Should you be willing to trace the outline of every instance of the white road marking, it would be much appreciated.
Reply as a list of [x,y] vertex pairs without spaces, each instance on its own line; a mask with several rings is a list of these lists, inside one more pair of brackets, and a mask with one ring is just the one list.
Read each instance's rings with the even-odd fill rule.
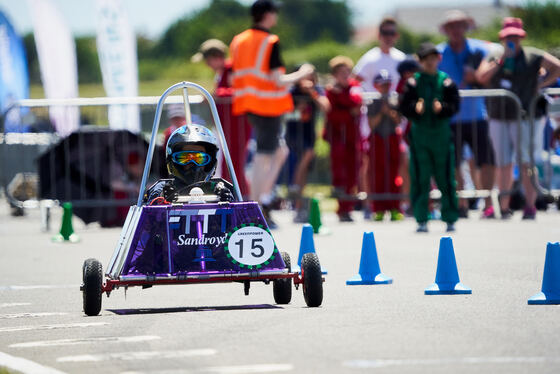
[[14,307],[19,306],[24,306],[31,305],[31,303],[0,303],[0,308]]
[[225,366],[221,367],[209,367],[200,369],[200,371],[205,372],[223,374],[238,374],[265,373],[271,373],[291,371],[295,368],[290,364],[258,364],[256,365]]
[[103,354],[93,354],[70,356],[65,356],[57,358],[56,362],[97,362],[115,360],[129,361],[138,360],[168,359],[172,359],[198,356],[207,356],[214,355],[218,352],[213,349],[195,349],[191,350],[163,351],[126,352]]
[[0,286],[0,291],[7,290],[27,290],[46,289],[50,289],[71,288],[79,288],[79,285],[9,285],[5,286]]
[[36,330],[52,330],[56,329],[79,328],[83,328],[87,327],[109,325],[109,323],[105,322],[93,322],[91,323],[80,323],[58,324],[47,325],[25,326],[21,326],[0,328],[0,333],[5,332],[31,331]]
[[249,365],[231,366],[198,368],[191,370],[178,369],[162,370],[151,371],[147,372],[141,371],[128,371],[122,372],[119,374],[146,374],[150,373],[159,374],[173,374],[200,373],[205,372],[223,374],[247,374],[270,373],[285,372],[295,370],[292,364],[257,364],[255,365]]
[[27,318],[44,317],[47,316],[57,316],[66,315],[69,313],[61,312],[55,312],[51,313],[49,312],[46,312],[42,313],[24,313],[4,314],[0,314],[0,319],[6,319]]
[[467,365],[476,364],[502,364],[531,363],[535,364],[550,363],[560,363],[560,358],[556,357],[467,357],[463,358],[429,359],[405,359],[401,360],[397,359],[393,360],[355,360],[343,362],[343,366],[359,369],[369,369],[382,368],[394,366],[416,366],[420,365],[431,366],[450,364],[454,365],[459,364]]
[[12,370],[26,374],[66,374],[63,372],[49,367],[43,366],[37,363],[23,358],[12,356],[2,352],[0,352],[0,367],[5,367]]
[[8,347],[15,348],[30,348],[39,347],[62,346],[76,345],[83,344],[99,342],[129,343],[131,343],[158,340],[162,338],[158,336],[147,336],[140,336],[118,337],[100,337],[94,338],[72,339],[49,340],[45,341],[38,341],[22,343],[12,344]]

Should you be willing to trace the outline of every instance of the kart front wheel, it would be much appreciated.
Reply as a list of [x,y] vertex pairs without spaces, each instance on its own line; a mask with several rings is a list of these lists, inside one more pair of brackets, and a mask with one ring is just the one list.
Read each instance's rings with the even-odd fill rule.
[[95,316],[99,314],[101,310],[102,300],[102,293],[103,275],[102,264],[96,259],[91,258],[86,260],[83,265],[83,283],[82,287],[83,297],[83,309],[86,315],[91,316]]
[[[292,278],[285,278],[283,279],[278,279],[273,281],[273,293],[276,304],[289,304],[291,300],[292,296]],[[291,272],[291,262],[289,254],[285,252],[281,252],[281,255],[286,267],[288,270],[288,272]]]
[[301,264],[303,283],[303,293],[305,301],[308,307],[317,307],[322,304],[323,296],[323,284],[321,268],[318,256],[314,253],[308,253],[303,256]]

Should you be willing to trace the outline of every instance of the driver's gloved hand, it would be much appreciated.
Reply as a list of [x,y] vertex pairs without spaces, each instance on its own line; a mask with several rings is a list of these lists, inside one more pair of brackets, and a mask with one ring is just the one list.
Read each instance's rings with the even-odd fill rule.
[[219,197],[219,201],[224,202],[230,202],[234,201],[234,197],[232,193],[229,188],[226,187],[223,182],[218,182],[220,183],[217,183],[214,189],[214,194],[218,196]]
[[165,200],[169,202],[173,202],[177,200],[178,198],[178,192],[175,186],[171,183],[168,183],[163,187],[162,194]]

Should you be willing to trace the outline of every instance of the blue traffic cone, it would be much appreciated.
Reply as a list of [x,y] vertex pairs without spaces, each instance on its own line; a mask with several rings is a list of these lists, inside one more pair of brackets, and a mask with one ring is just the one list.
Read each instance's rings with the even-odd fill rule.
[[373,232],[364,232],[359,270],[359,273],[346,281],[346,285],[363,285],[386,284],[391,284],[393,279],[381,273],[377,254],[375,241]]
[[[300,248],[298,258],[297,265],[291,267],[294,272],[301,272],[301,267],[300,269],[302,259],[305,253],[316,253],[313,236],[313,227],[307,223],[302,226],[302,234],[300,244]],[[322,274],[327,274],[327,272],[321,265]]]
[[426,295],[449,294],[471,294],[472,290],[468,287],[460,283],[455,256],[451,237],[442,237],[440,241],[437,269],[435,282],[424,290]]
[[536,294],[528,300],[528,304],[533,305],[560,304],[560,242],[552,243],[548,242],[547,247],[541,292]]

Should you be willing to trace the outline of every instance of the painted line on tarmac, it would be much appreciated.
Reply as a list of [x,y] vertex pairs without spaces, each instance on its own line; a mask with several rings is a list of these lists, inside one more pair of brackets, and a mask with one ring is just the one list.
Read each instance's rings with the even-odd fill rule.
[[8,319],[27,318],[45,317],[48,316],[57,316],[68,315],[68,313],[64,312],[44,312],[42,313],[22,313],[4,314],[0,314],[0,319]]
[[255,365],[248,365],[232,366],[197,368],[192,371],[183,369],[159,370],[146,372],[142,371],[127,371],[119,373],[121,374],[146,374],[150,373],[167,374],[183,374],[192,372],[201,373],[231,374],[248,374],[271,373],[285,372],[295,370],[292,364],[257,364]]
[[63,346],[67,346],[100,342],[119,343],[131,343],[151,341],[162,339],[158,336],[147,335],[145,336],[111,337],[84,338],[82,339],[66,339],[54,340],[38,341],[13,344],[9,345],[10,348],[31,348],[40,347]]
[[290,364],[258,364],[256,365],[225,366],[219,367],[209,367],[200,369],[200,371],[204,372],[222,374],[236,374],[267,373],[271,373],[291,371],[295,368]]
[[5,286],[0,286],[0,291],[7,290],[27,290],[46,289],[50,289],[71,288],[79,288],[79,285],[9,285]]
[[51,330],[58,329],[79,328],[83,328],[88,327],[109,325],[109,322],[94,322],[90,323],[80,323],[58,324],[47,325],[25,326],[21,326],[0,328],[0,333],[5,332],[33,331],[38,330]]
[[121,352],[119,353],[97,354],[91,354],[71,356],[64,356],[56,359],[57,362],[97,362],[117,360],[126,361],[145,360],[168,359],[173,359],[190,357],[215,355],[218,352],[214,349],[194,349],[190,350],[164,351]]
[[32,361],[23,358],[12,356],[2,352],[0,352],[0,367],[5,367],[12,370],[25,374],[65,374],[64,372],[48,367],[44,366]]
[[14,307],[19,306],[27,306],[32,304],[30,303],[0,303],[0,308]]
[[341,364],[346,367],[358,369],[373,369],[400,366],[419,366],[417,365],[429,366],[457,364],[465,365],[482,364],[519,364],[523,363],[530,364],[555,363],[560,363],[560,358],[556,357],[467,357],[463,358],[435,359],[424,359],[382,360],[357,360],[345,361]]

